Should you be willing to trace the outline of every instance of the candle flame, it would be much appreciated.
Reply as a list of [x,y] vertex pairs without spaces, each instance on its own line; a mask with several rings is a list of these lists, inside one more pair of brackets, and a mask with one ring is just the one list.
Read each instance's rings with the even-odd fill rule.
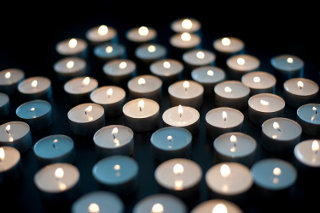
[[109,97],[113,95],[113,89],[112,88],[108,88],[107,93],[107,97]]
[[57,168],[55,171],[55,177],[58,179],[62,179],[64,175],[64,170],[61,168]]
[[196,57],[199,59],[204,59],[205,57],[205,53],[203,51],[199,51],[196,53]]
[[235,135],[231,135],[230,138],[230,142],[234,143],[237,142],[237,137]]
[[222,118],[225,122],[227,119],[227,112],[226,111],[222,111]]
[[238,58],[237,59],[237,64],[242,66],[243,65],[245,64],[245,59],[240,57]]
[[114,127],[112,130],[112,135],[118,134],[118,130],[119,131],[117,127]]
[[114,165],[114,169],[115,171],[119,171],[120,170],[120,166],[121,165],[118,164]]
[[214,72],[212,70],[208,70],[207,73],[207,75],[211,77],[214,76]]
[[105,52],[109,54],[112,52],[113,52],[113,47],[112,46],[108,46],[105,48]]
[[181,24],[184,29],[190,30],[192,28],[192,24],[193,25],[191,20],[189,19],[184,19]]
[[91,112],[93,108],[92,105],[88,105],[90,106],[86,107],[85,112],[86,116],[89,112]]
[[72,49],[76,47],[78,42],[77,39],[73,38],[69,40],[68,44],[69,48],[73,48]]
[[71,60],[66,63],[66,67],[69,69],[72,69],[73,68],[75,63],[73,63],[75,62]]
[[317,115],[317,109],[314,105],[312,108],[312,109],[315,115],[316,113]]
[[225,86],[227,87],[224,87],[224,91],[227,93],[231,93],[232,91],[232,90],[229,86]]
[[183,86],[185,90],[186,92],[187,90],[190,86],[190,85],[189,81],[185,81],[183,82]]
[[287,59],[287,63],[292,64],[294,61],[295,60],[291,57],[288,57]]
[[115,147],[116,147],[120,146],[120,142],[118,138],[114,138],[113,140]]
[[170,62],[166,61],[163,62],[163,67],[167,69],[169,69],[171,66]]
[[32,106],[30,109],[31,112],[34,112],[35,110],[34,106],[33,108]]
[[10,134],[11,126],[12,125],[8,124],[5,129],[6,133],[9,134]]
[[6,72],[4,76],[6,78],[4,79],[9,79],[11,76],[11,72]]
[[298,81],[297,84],[298,88],[301,89],[304,87],[304,83],[302,81]]
[[156,46],[154,45],[149,45],[147,48],[148,52],[152,53],[156,51]]
[[268,106],[269,104],[269,102],[262,99],[260,99],[260,104],[264,106]]
[[187,32],[185,32],[181,34],[181,39],[182,41],[186,41],[186,42],[191,40],[191,34]]
[[231,42],[231,40],[229,38],[225,37],[223,38],[222,38],[221,42],[223,46],[230,46]]
[[282,172],[280,168],[279,167],[275,167],[273,170],[273,174],[276,176],[279,176],[281,173]]
[[180,104],[178,107],[178,111],[180,118],[182,117],[183,113],[183,108]]
[[212,208],[212,213],[228,213],[228,212],[227,208],[224,204],[220,203],[216,205],[215,205],[213,209]]
[[123,61],[119,64],[119,68],[121,69],[125,69],[127,66],[127,62]]
[[140,36],[147,36],[149,33],[149,29],[145,26],[141,26],[140,28],[139,26],[138,33]]
[[141,99],[138,103],[138,106],[140,110],[141,112],[144,107],[144,100]]
[[173,137],[170,135],[168,135],[167,138],[168,141],[172,141]]
[[261,82],[261,78],[259,76],[255,76],[254,78],[253,76],[253,82],[256,83],[260,83]]
[[278,122],[273,122],[273,128],[276,130],[280,131],[280,126]]
[[0,151],[0,161],[3,161],[5,158],[5,153],[3,148],[1,146]]
[[141,78],[138,79],[138,85],[143,85],[143,87],[146,83],[146,80],[145,79],[141,77]]
[[312,150],[314,153],[318,153],[319,149],[320,149],[319,142],[317,140],[313,140],[312,145]]
[[100,212],[100,208],[98,204],[94,203],[90,203],[90,206],[89,204],[88,209],[89,213],[99,213]]
[[156,204],[153,204],[151,211],[153,213],[163,213],[164,212],[164,208],[162,204],[158,203],[154,203]]
[[98,30],[98,34],[101,36],[103,36],[107,34],[109,30],[107,26],[106,25],[103,25],[99,26]]
[[36,88],[38,84],[38,81],[37,80],[33,80],[31,83],[31,87],[34,88]]
[[62,191],[66,190],[67,187],[65,183],[59,181],[58,184],[59,189]]
[[184,172],[184,168],[182,164],[178,163],[174,165],[173,168],[173,173],[176,175],[180,175]]
[[82,81],[82,86],[86,86],[89,85],[90,81],[90,77],[85,77]]
[[175,180],[174,183],[174,189],[177,190],[183,190],[183,180]]
[[220,168],[220,173],[222,177],[227,178],[229,175],[230,177],[231,172],[230,168],[227,164],[223,164]]

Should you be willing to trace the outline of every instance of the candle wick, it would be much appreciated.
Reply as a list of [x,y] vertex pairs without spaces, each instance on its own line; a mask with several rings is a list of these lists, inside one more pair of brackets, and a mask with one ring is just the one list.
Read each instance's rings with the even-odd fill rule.
[[55,142],[52,143],[52,144],[52,145],[55,150],[56,146]]
[[179,113],[179,117],[182,118],[182,113]]
[[184,89],[186,93],[188,90],[188,88],[186,87]]
[[142,107],[139,107],[140,112],[142,112]]
[[114,140],[115,138],[116,140],[116,138],[115,134],[112,134]]

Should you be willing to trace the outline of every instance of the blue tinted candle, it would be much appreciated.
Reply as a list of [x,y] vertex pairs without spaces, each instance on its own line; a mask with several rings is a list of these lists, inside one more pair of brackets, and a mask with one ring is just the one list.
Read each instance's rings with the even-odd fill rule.
[[1,93],[0,91],[0,119],[7,118],[9,116],[10,108],[10,100],[8,95],[4,93]]
[[316,136],[320,136],[320,104],[316,103],[308,103],[310,104],[305,104],[301,106],[297,109],[297,118],[298,122],[301,126],[304,133],[309,135]]

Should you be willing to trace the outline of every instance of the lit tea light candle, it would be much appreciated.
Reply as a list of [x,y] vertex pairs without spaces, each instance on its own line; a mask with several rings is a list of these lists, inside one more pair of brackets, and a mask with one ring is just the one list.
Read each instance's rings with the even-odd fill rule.
[[164,82],[168,84],[172,83],[176,81],[180,78],[184,68],[184,66],[180,61],[173,59],[164,59],[153,62],[150,66],[150,69],[151,73],[161,78]]
[[50,103],[46,101],[42,100],[34,100],[23,103],[16,110],[16,115],[21,119],[28,123],[31,128],[33,131],[37,131],[45,129],[51,126],[52,122],[52,107]]
[[155,29],[145,26],[139,26],[141,27],[132,28],[126,32],[126,37],[130,42],[135,44],[137,45],[143,43],[150,42],[155,40],[157,36],[157,33]]
[[254,95],[248,100],[249,111],[248,109],[248,114],[250,121],[254,123],[259,125],[261,124],[266,120],[270,118],[277,117],[281,117],[284,111],[285,105],[285,101],[279,96],[274,94],[266,93],[262,93]]
[[242,83],[239,81],[234,81],[230,80],[232,81],[224,81],[217,84],[214,88],[215,96],[215,100],[216,106],[221,107],[230,107],[238,109],[245,109],[247,106],[247,102],[249,97],[250,89]]
[[8,95],[4,93],[0,92],[0,119],[3,120],[7,118],[8,118],[10,111],[10,100]]
[[226,76],[225,72],[222,69],[218,67],[212,66],[204,66],[195,69],[191,72],[191,76],[193,80],[201,84],[204,88],[206,94],[212,94],[215,85],[225,80]]
[[300,125],[296,122],[290,119],[286,118],[276,117],[277,118],[272,118],[265,121],[262,125],[262,144],[264,148],[270,152],[275,153],[280,153],[292,151],[294,147],[300,140],[302,129]]
[[104,108],[101,106],[97,104],[93,103],[83,103],[85,104],[80,104],[76,106],[69,110],[68,115],[67,113],[69,123],[71,130],[75,135],[88,136],[92,135],[99,129],[103,126],[105,125],[105,121]]
[[228,71],[229,71],[232,78],[233,79],[240,80],[243,75],[249,72],[251,72],[258,69],[260,65],[260,63],[259,59],[254,56],[246,54],[238,54],[240,55],[236,55],[229,57],[226,63],[227,63]]
[[215,55],[213,52],[206,50],[202,49],[199,49],[195,50],[190,50],[184,53],[182,57],[183,62],[185,63],[190,70],[190,73],[192,69],[202,66],[205,66],[214,65],[216,56]]
[[213,48],[219,53],[218,58],[221,54],[222,57],[224,55],[229,57],[229,56],[243,53],[244,51],[245,45],[243,41],[238,38],[234,37],[221,37],[223,38],[219,38],[213,41]]
[[23,71],[19,69],[11,68],[9,69],[5,69],[1,71],[0,72],[0,92],[6,93],[6,94],[10,95],[14,94],[17,90],[17,85],[24,79],[25,75]]
[[201,29],[201,23],[197,20],[193,18],[181,18],[183,19],[178,19],[172,22],[170,25],[171,30],[176,33],[184,33],[182,32],[196,33],[200,31]]
[[150,141],[153,147],[154,155],[155,153],[155,158],[159,160],[159,161],[163,161],[174,158],[183,157],[187,157],[190,155],[191,151],[192,134],[186,129],[185,128],[173,127],[163,127],[154,132],[151,136]]
[[103,73],[105,74],[106,78],[110,80],[113,83],[118,85],[122,84],[126,84],[128,80],[135,76],[136,70],[136,65],[134,61],[126,59],[115,59],[108,62],[103,66]]
[[110,26],[104,25],[99,25],[101,26],[96,26],[89,29],[88,30],[86,33],[86,37],[91,44],[95,46],[105,42],[113,43],[117,43],[118,39],[117,34],[117,30],[114,28]]
[[160,108],[158,103],[150,99],[143,98],[139,98],[130,101],[126,103],[123,107],[123,112],[125,116],[125,120],[130,128],[137,132],[141,132],[148,131],[153,129],[159,125],[159,110]]
[[210,143],[217,136],[227,132],[234,132],[241,131],[244,119],[244,116],[241,111],[238,110],[233,108],[225,107],[218,107],[220,108],[215,108],[207,112],[205,117],[206,123],[207,135],[210,140]]
[[213,145],[215,152],[216,150],[217,160],[220,162],[227,162],[229,161],[241,163],[247,166],[251,166],[255,159],[255,155],[257,147],[257,144],[255,139],[248,135],[240,132],[228,132],[230,133],[225,133],[219,136],[214,140]]
[[86,61],[84,59],[77,57],[66,57],[64,58],[59,60],[54,64],[53,68],[56,73],[59,80],[63,81],[70,80],[71,78],[80,76],[85,74],[86,73],[87,65]]
[[239,201],[244,198],[249,190],[253,184],[253,179],[249,169],[245,166],[239,163],[229,162],[228,163],[224,162],[224,163],[217,164],[210,168],[207,172],[205,177],[206,183],[212,195],[212,196],[228,198],[230,200]]
[[94,134],[93,139],[96,149],[97,152],[100,157],[104,157],[117,154],[122,155],[128,155],[128,156],[133,154],[134,146],[134,135],[133,131],[129,128],[125,126],[119,125],[112,125],[108,126],[105,126],[100,129]]
[[284,87],[284,91],[285,99],[288,105],[292,107],[296,108],[304,104],[306,104],[312,102],[317,96],[319,89],[319,87],[317,83],[309,79],[303,78],[293,78],[284,82],[283,87]]
[[226,200],[218,199],[213,199],[211,200],[205,201],[201,203],[194,207],[191,211],[191,213],[205,213],[209,212],[214,213],[242,213],[243,211],[237,205],[232,202]]
[[294,149],[294,155],[298,163],[299,163],[298,168],[301,169],[301,172],[307,172],[311,173],[314,170],[320,167],[320,152],[319,154],[320,146],[320,140],[316,139],[309,139],[301,142],[296,145]]
[[303,75],[304,65],[304,61],[298,57],[293,55],[279,55],[272,58],[271,59],[271,64],[272,66],[275,70],[275,74],[278,80],[279,78],[280,82],[282,82],[289,79],[294,78],[300,77]]
[[199,125],[200,113],[194,108],[186,106],[179,105],[179,106],[172,107],[164,111],[163,116],[162,114],[162,119],[165,125],[176,127],[181,127],[185,128],[191,132],[192,134],[196,134],[197,133],[199,129]]
[[182,105],[187,106],[193,107],[198,109],[201,107],[203,100],[203,95],[204,89],[202,85],[194,81],[189,80],[185,80],[183,81],[179,81],[172,84],[168,87],[168,92],[170,96],[170,101],[172,106]]
[[32,141],[30,129],[29,125],[27,123],[20,121],[12,121],[5,123],[0,126],[0,133],[1,131],[0,138],[0,146],[11,146],[17,149],[21,152],[23,152],[29,149],[32,145]]
[[11,181],[17,180],[19,178],[21,171],[20,169],[21,165],[20,160],[21,158],[20,153],[16,148],[7,146],[0,146],[0,183],[7,183]]
[[253,71],[255,72],[250,72],[242,76],[241,81],[243,84],[250,88],[250,94],[253,95],[260,93],[273,93],[275,92],[276,82],[276,78],[271,74],[266,72],[260,71]]
[[172,195],[168,194],[154,194],[146,197],[136,203],[133,209],[133,213],[145,213],[143,212],[158,213],[170,212],[181,213],[185,213],[187,212],[187,208],[183,201],[176,197]]
[[124,212],[125,207],[120,197],[114,193],[105,191],[95,191],[84,194],[76,200],[73,203],[71,207],[71,212],[74,213],[87,213],[114,212]]
[[185,51],[186,51],[200,47],[201,43],[201,38],[197,35],[193,33],[185,32],[181,32],[183,33],[178,33],[171,36],[169,42],[171,46],[172,50],[171,49],[172,55],[175,55],[175,58],[180,59]]
[[166,191],[183,199],[194,196],[198,193],[200,181],[202,177],[202,171],[199,165],[195,162],[191,160],[182,158],[177,158],[168,160],[160,164],[156,169],[154,173],[155,179],[158,184]]
[[126,48],[122,44],[114,43],[105,43],[95,46],[93,52],[95,57],[101,62],[104,63],[110,61],[114,59],[120,59],[125,57],[126,52]]
[[73,139],[65,135],[49,135],[37,141],[33,147],[33,151],[38,161],[41,165],[55,163],[60,162],[69,163],[73,163],[75,159],[75,155],[74,144]]
[[106,117],[114,117],[119,115],[122,114],[122,108],[125,102],[126,98],[126,94],[125,90],[120,87],[116,86],[104,86],[96,89],[90,93],[90,98],[92,102],[99,104],[104,108],[105,113]]
[[59,42],[57,44],[55,48],[57,53],[62,56],[74,56],[85,57],[87,53],[87,46],[88,46],[86,41],[82,39],[78,38],[69,38],[71,39],[66,39]]
[[146,64],[149,65],[153,62],[157,60],[159,60],[165,58],[167,54],[167,48],[159,44],[153,43],[146,43],[148,44],[143,44],[137,47],[135,51],[135,55],[137,59]]
[[301,125],[303,132],[304,133],[308,135],[315,136],[320,136],[320,104],[316,103],[308,103],[310,104],[305,104],[301,106],[297,109],[297,120],[300,125]]
[[125,195],[131,194],[136,188],[138,171],[139,169],[137,162],[132,158],[126,156],[118,155],[107,157],[99,161],[95,164],[92,170],[92,174],[96,181],[102,185],[105,188],[110,191],[115,192],[118,194]]
[[32,77],[25,79],[18,84],[18,91],[22,94],[24,98],[29,99],[40,99],[51,100],[52,96],[52,91],[51,82],[49,78],[41,76],[34,76],[36,77]]

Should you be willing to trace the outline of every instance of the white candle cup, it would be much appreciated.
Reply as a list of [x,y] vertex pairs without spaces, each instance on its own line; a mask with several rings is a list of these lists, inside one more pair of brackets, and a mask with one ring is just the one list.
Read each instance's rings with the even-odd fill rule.
[[223,38],[219,38],[213,41],[213,47],[216,52],[220,55],[224,55],[228,57],[229,57],[232,55],[236,55],[244,53],[245,44],[244,43],[241,39],[234,37],[221,37]]
[[172,22],[171,21],[170,28],[171,30],[176,33],[181,33],[185,32],[194,33],[200,33],[201,29],[201,24],[198,20],[194,18],[187,17],[185,18],[177,19]]
[[126,86],[128,80],[135,76],[136,72],[136,65],[134,61],[126,59],[114,59],[104,65],[102,69],[103,69],[103,73],[105,74],[106,79],[110,80],[111,83],[117,85]]
[[105,116],[108,117],[114,117],[118,116],[122,114],[122,108],[125,103],[126,97],[126,92],[121,87],[115,86],[104,86],[96,89],[90,93],[90,100],[95,103],[100,105],[103,106],[105,112]]
[[191,199],[194,203],[199,192],[200,183],[202,176],[202,171],[200,166],[195,162],[191,160],[183,158],[173,158],[175,159],[168,160],[160,164],[156,169],[154,173],[155,179],[157,183],[160,187],[160,190],[169,193],[182,199],[186,201]]
[[251,96],[248,101],[248,114],[249,120],[253,123],[257,125],[261,125],[265,120],[275,117],[281,117],[284,111],[285,105],[285,101],[279,96],[274,94],[266,93],[262,93]]
[[227,63],[228,70],[230,75],[232,79],[239,80],[240,80],[243,75],[249,72],[255,71],[255,70],[259,69],[260,64],[260,60],[254,56],[246,54],[238,54],[240,55],[236,55],[229,57],[226,63]]
[[124,212],[125,207],[120,197],[117,195],[111,192],[103,191],[93,191],[83,195],[73,202],[72,206],[71,207],[71,213],[85,213],[89,213],[108,212],[120,213]]
[[262,127],[262,145],[266,150],[275,154],[288,153],[292,151],[294,147],[300,140],[302,129],[300,125],[296,122],[287,118],[278,117],[272,118],[267,120],[263,122]]
[[219,83],[214,87],[215,97],[215,102],[217,107],[228,107],[235,108],[241,110],[243,110],[247,108],[247,104],[249,96],[250,90],[249,88],[239,81],[236,81],[231,80],[227,81],[224,81]]
[[179,81],[172,84],[168,87],[168,92],[170,96],[170,100],[171,106],[175,106],[179,105],[188,106],[198,109],[202,106],[204,89],[202,85],[194,81],[190,80],[185,80],[183,81]]
[[309,79],[303,78],[295,78],[285,81],[284,84],[283,83],[285,99],[288,105],[294,108],[297,108],[304,104],[306,104],[312,102],[316,99],[319,89],[319,87],[317,83]]
[[296,56],[292,55],[279,55],[271,58],[271,64],[274,69],[276,78],[278,79],[279,83],[280,83],[292,78],[302,77],[303,76],[304,68],[304,61],[300,58]]
[[225,133],[219,136],[215,139],[213,143],[213,147],[215,151],[216,161],[219,162],[236,162],[241,163],[249,167],[253,164],[257,148],[257,144],[256,140],[252,137],[246,134],[239,132],[228,132],[230,133]]
[[[143,44],[137,47],[135,51],[135,56],[138,60],[139,61],[145,64],[149,67],[150,64],[155,61],[165,58],[167,54],[167,48],[162,45],[155,43],[145,43],[147,44]],[[142,71],[144,70],[140,70],[138,71]],[[149,69],[145,70],[148,71],[148,70]]]
[[184,69],[184,65],[179,61],[174,59],[163,59],[154,62],[150,65],[150,69],[151,73],[161,78],[163,82],[167,85],[169,85],[174,82],[179,80],[181,77]]
[[238,205],[237,205],[232,202],[226,200],[218,199],[214,199],[206,201],[205,201],[201,203],[194,207],[191,211],[191,213],[209,213],[207,212],[218,213],[222,212],[231,213],[243,213],[243,212]]
[[84,102],[88,102],[90,99],[90,93],[98,87],[98,81],[94,78],[86,76],[87,77],[76,77],[71,79],[65,83],[63,88],[64,88],[65,93],[68,95],[68,99],[71,105],[76,105]]
[[41,168],[34,176],[34,183],[37,189],[42,200],[48,203],[64,203],[72,201],[79,195],[80,191],[80,183],[79,185],[80,174],[79,170],[74,165],[66,163],[53,163]]
[[88,49],[87,47],[88,45],[86,41],[80,38],[70,38],[61,41],[57,43],[56,47],[56,51],[61,57],[72,56],[83,57],[84,59],[87,55],[87,51]]
[[202,66],[204,67],[199,67],[195,69],[191,72],[191,78],[195,81],[201,84],[204,88],[205,94],[209,95],[213,94],[214,90],[214,86],[219,83],[225,80],[226,76],[225,72],[221,68],[214,66]]
[[241,78],[241,82],[245,85],[250,88],[250,94],[253,95],[260,93],[275,93],[276,82],[276,78],[271,74],[266,72],[260,71],[253,71],[255,72],[250,72],[246,74],[244,74]]
[[159,126],[159,108],[160,108],[158,103],[150,99],[142,98],[137,98],[139,99],[134,99],[126,103],[123,107],[123,113],[125,117],[126,124],[132,129],[136,132],[144,132],[149,131]]
[[69,80],[72,78],[81,76],[86,74],[87,72],[87,64],[85,60],[81,58],[77,57],[66,57],[59,60],[54,64],[53,68],[56,73],[58,80],[64,82]]
[[320,136],[320,104],[318,103],[308,103],[310,104],[305,104],[301,106],[297,109],[297,120],[300,125],[301,125],[303,132],[304,133],[308,135],[315,136]]
[[49,128],[51,126],[52,122],[52,107],[50,103],[46,101],[42,100],[31,100],[33,101],[29,101],[22,104],[16,109],[16,113],[17,117],[18,117],[27,123],[28,123],[31,128],[32,131],[37,131]]
[[21,158],[20,153],[16,148],[8,146],[0,146],[0,183],[1,185],[7,183],[13,182],[19,179],[19,178],[21,174]]
[[97,104],[91,103],[83,103],[85,104],[80,104],[76,106],[69,110],[68,115],[67,114],[70,127],[71,130],[73,134],[83,136],[91,136],[99,129],[105,125],[105,123],[104,108],[101,106]]
[[193,33],[183,32],[181,33],[177,33],[170,37],[169,41],[171,49],[171,57],[173,57],[179,60],[182,58],[183,53],[189,50],[200,48],[201,44],[201,37]]
[[104,44],[106,43],[102,44],[101,44],[95,47],[94,48],[93,52],[95,57],[98,59],[98,62],[101,66],[105,63],[115,59],[120,59],[125,58],[126,54],[126,47],[121,44],[115,43],[110,43]]
[[165,125],[169,126],[178,127],[184,128],[188,130],[193,134],[197,134],[199,130],[199,126],[200,114],[197,109],[191,107],[178,105],[180,106],[178,106],[172,107],[164,111],[163,116],[162,114],[162,119]]
[[150,141],[153,148],[153,151],[157,160],[162,161],[168,160],[174,158],[187,158],[191,153],[192,138],[192,134],[188,130],[184,128],[174,127],[163,127],[154,132],[151,136]]
[[5,123],[0,126],[0,133],[1,131],[0,138],[0,146],[11,146],[17,149],[21,152],[25,152],[26,151],[30,148],[32,147],[32,139],[29,125],[27,123],[20,121],[12,121]]
[[24,99],[28,100],[33,99],[43,99],[51,101],[52,97],[52,90],[51,81],[49,78],[41,76],[34,76],[36,77],[32,77],[25,79],[18,84],[18,90]]
[[43,138],[42,138],[35,143],[33,147],[33,151],[40,165],[46,165],[48,164],[61,162],[62,163],[73,163],[75,159],[75,155],[74,144],[73,139],[65,135],[61,135],[59,134],[57,135],[50,135]]
[[206,123],[206,127],[207,137],[208,137],[210,142],[211,142],[218,136],[224,133],[241,131],[244,119],[244,116],[241,111],[238,110],[233,108],[225,107],[218,107],[220,108],[215,108],[207,112],[205,117]]
[[105,25],[98,25],[100,26],[95,26],[88,29],[85,35],[91,46],[95,46],[99,45],[103,43],[117,43],[118,41],[118,35],[117,31],[114,27]]
[[128,87],[129,92],[132,99],[139,98],[148,98],[157,101],[159,101],[162,95],[162,80],[159,78],[155,76],[151,75],[139,75],[129,80],[127,85]]
[[204,66],[207,66],[214,65],[216,57],[214,53],[210,51],[203,49],[197,49],[193,50],[190,50],[185,52],[182,56],[182,60],[188,69],[187,71],[187,75],[190,75],[191,71],[196,68]]
[[19,69],[11,68],[7,69],[5,69],[1,71],[0,72],[0,91],[9,95],[13,95],[17,90],[17,85],[24,79],[25,75],[23,71]]
[[236,203],[243,203],[245,200],[248,192],[253,184],[253,179],[251,174],[249,168],[239,163],[231,162],[223,162],[213,166],[207,171],[205,176],[206,184],[209,190],[209,197],[218,197],[218,198],[230,200]]
[[136,189],[137,185],[137,180],[138,172],[139,168],[137,162],[133,159],[129,157],[120,155],[116,155],[108,157],[102,159],[95,164],[92,170],[92,174],[96,181],[104,188],[108,190],[116,193],[120,195],[129,195],[133,193]]
[[133,213],[144,213],[148,212],[155,213],[159,213],[163,212],[170,213],[187,213],[187,208],[183,201],[176,197],[172,195],[168,194],[153,194],[155,195],[150,195],[142,199],[136,203],[133,209]]
[[7,118],[8,118],[10,111],[10,100],[8,95],[4,93],[0,92],[0,119],[3,120]]
[[96,151],[99,157],[105,157],[113,155],[127,155],[129,156],[133,154],[134,150],[134,135],[133,131],[129,128],[125,126],[121,125],[110,125],[101,128],[94,134],[93,139],[95,145]]

